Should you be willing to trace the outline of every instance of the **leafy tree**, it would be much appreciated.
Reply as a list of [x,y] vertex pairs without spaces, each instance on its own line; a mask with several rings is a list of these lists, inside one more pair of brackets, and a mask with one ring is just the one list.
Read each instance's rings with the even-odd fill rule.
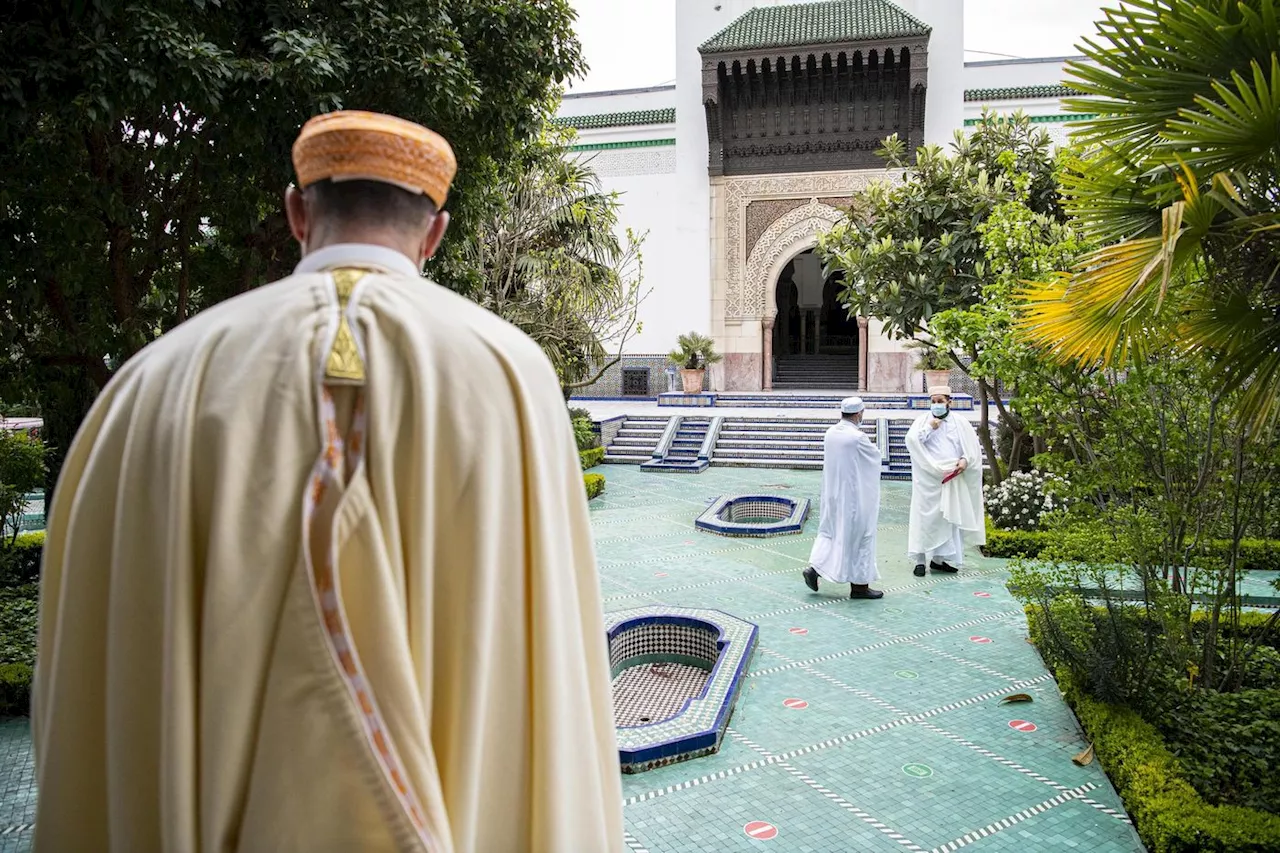
[[637,310],[644,297],[640,249],[643,239],[628,229],[618,234],[619,194],[602,192],[597,175],[565,147],[572,134],[550,127],[509,167],[506,179],[494,185],[490,214],[477,225],[476,238],[465,246],[461,257],[477,285],[473,295],[479,303],[520,328],[541,345],[557,371],[566,400],[575,388],[590,385],[619,360],[626,341],[641,331]]
[[389,112],[424,122],[450,138],[459,158],[459,175],[449,203],[455,230],[433,272],[442,282],[469,285],[458,260],[485,211],[482,188],[541,126],[552,108],[557,85],[584,67],[568,0],[310,0],[306,3],[265,0],[53,0],[7,5],[0,15],[0,289],[0,398],[38,402],[53,446],[64,450],[92,399],[117,366],[151,340],[206,306],[286,273],[296,260],[280,199],[291,178],[290,146],[302,122],[319,112],[342,107]]
[[1088,153],[1078,169],[1063,180],[1069,209],[1099,248],[1072,274],[1031,290],[1025,326],[1030,338],[1067,362],[1122,365],[1174,340],[1186,350],[1209,353],[1217,364],[1210,381],[1245,391],[1241,400],[1253,430],[1280,411],[1280,125],[1280,4],[1275,0],[1136,0],[1104,12],[1096,40],[1085,40],[1083,61],[1068,63],[1071,84],[1089,98],[1070,102],[1069,107],[1097,114],[1076,133]]
[[[1032,210],[1027,203],[1027,176],[1009,173],[1009,180],[1015,191],[1015,197],[997,204],[978,229],[987,272],[977,302],[946,309],[933,316],[930,328],[940,349],[968,354],[966,369],[999,409],[1002,434],[1008,432],[1007,456],[988,456],[994,482],[1000,482],[1006,473],[1017,469],[1028,454],[1032,424],[1045,428],[1051,426],[1037,411],[1044,407],[1055,408],[1056,400],[1044,398],[1061,393],[1062,372],[1014,332],[1020,303],[1018,296],[1027,281],[1038,281],[1070,267],[1084,250],[1077,231],[1071,224]],[[1006,406],[998,389],[1012,391],[1012,402]],[[1042,440],[1033,449],[1040,453],[1046,448]]]
[[[968,371],[967,362],[981,358],[979,346],[998,343],[994,335],[982,335],[966,327],[1005,320],[983,317],[984,292],[994,285],[991,297],[1001,299],[1009,277],[995,281],[983,241],[983,225],[1002,204],[1015,203],[1047,225],[1063,219],[1058,193],[1057,166],[1048,135],[1034,128],[1024,114],[1004,118],[985,112],[968,135],[958,131],[950,155],[935,145],[919,148],[912,164],[904,145],[896,136],[889,137],[879,152],[893,169],[902,169],[899,183],[877,182],[854,198],[850,213],[819,241],[828,271],[841,270],[846,283],[841,298],[851,313],[878,317],[891,337],[936,347],[940,342],[933,327],[938,316],[953,312],[978,312],[964,317],[952,314],[943,351],[949,361]],[[999,357],[994,354],[970,374],[978,381],[982,422],[979,434],[997,481],[1003,473],[990,436],[987,401],[993,399],[1001,408],[1001,418],[1008,417],[994,385]],[[1001,303],[994,308],[997,314],[1008,309]]]
[[20,533],[28,494],[42,488],[47,471],[46,464],[46,448],[40,440],[30,437],[27,433],[0,428],[0,545],[13,545]]

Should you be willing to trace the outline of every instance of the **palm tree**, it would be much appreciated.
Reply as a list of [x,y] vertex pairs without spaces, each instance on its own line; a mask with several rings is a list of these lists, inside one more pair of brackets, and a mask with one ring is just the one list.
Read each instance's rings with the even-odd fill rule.
[[1127,0],[1122,8],[1105,10],[1096,41],[1085,39],[1084,60],[1069,63],[1070,84],[1085,96],[1067,101],[1069,110],[1096,114],[1075,133],[1085,152],[1077,168],[1063,178],[1067,207],[1090,237],[1105,247],[1089,255],[1074,272],[1026,291],[1022,332],[1063,360],[1115,365],[1167,344],[1210,356],[1216,366],[1215,377],[1229,390],[1242,390],[1242,411],[1258,426],[1280,412],[1280,107],[1280,4],[1275,0]]

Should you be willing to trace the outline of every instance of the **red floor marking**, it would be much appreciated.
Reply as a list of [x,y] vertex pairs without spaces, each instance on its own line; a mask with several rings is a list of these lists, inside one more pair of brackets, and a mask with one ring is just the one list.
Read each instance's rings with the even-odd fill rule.
[[760,840],[767,840],[775,838],[778,833],[778,829],[773,825],[763,821],[753,821],[748,823],[744,827],[744,831],[749,837]]
[[991,593],[979,591],[972,594],[976,597],[987,598],[991,598]]
[[793,627],[789,629],[790,634],[801,635],[807,635],[809,629],[801,627]]
[[1034,723],[1024,720],[1017,719],[1009,722],[1009,726],[1019,731],[1028,733],[1036,731],[1038,727]]
[[971,642],[982,644],[989,644],[993,642],[991,638],[986,637],[982,636],[974,635],[969,638]]
[[785,707],[792,709],[798,709],[796,710],[807,708],[809,703],[805,700],[796,698],[787,698],[783,703]]
[[658,578],[664,578],[668,576],[668,573],[664,572],[655,572],[654,576]]

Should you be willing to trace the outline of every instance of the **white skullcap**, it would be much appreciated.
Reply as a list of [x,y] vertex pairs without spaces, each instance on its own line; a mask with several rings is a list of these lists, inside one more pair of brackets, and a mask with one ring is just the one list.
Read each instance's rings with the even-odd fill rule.
[[934,385],[928,387],[928,392],[931,397],[938,395],[952,396],[952,391],[948,385]]
[[863,411],[864,407],[864,401],[859,397],[853,396],[844,399],[841,403],[841,410],[842,414],[855,414]]

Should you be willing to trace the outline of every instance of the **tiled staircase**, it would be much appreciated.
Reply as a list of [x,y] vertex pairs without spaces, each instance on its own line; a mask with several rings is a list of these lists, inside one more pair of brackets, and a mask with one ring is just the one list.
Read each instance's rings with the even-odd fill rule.
[[661,443],[655,449],[653,458],[641,465],[642,469],[690,473],[699,473],[708,466],[709,461],[699,457],[713,420],[707,417],[685,416],[675,416],[679,419],[674,426],[668,421],[667,428],[675,431],[665,452],[660,455]]
[[638,464],[650,461],[669,420],[669,416],[628,416],[613,441],[606,447],[605,463]]
[[856,355],[842,355],[811,354],[779,356],[776,360],[772,386],[777,390],[830,389],[850,389],[851,394],[858,386],[858,363]]
[[[709,460],[699,460],[699,453],[713,420],[706,417],[683,417],[665,455],[656,455],[670,419],[660,416],[627,417],[613,443],[606,448],[605,461],[611,463],[640,464],[647,470],[698,472],[710,465],[740,467],[798,469],[822,469],[823,436],[834,420],[827,418],[793,419],[758,417],[725,417],[720,419],[718,434]],[[879,446],[878,429],[886,430],[888,458],[882,465],[882,479],[910,480],[911,464],[904,440],[913,418],[870,419],[861,426],[865,434]]]

